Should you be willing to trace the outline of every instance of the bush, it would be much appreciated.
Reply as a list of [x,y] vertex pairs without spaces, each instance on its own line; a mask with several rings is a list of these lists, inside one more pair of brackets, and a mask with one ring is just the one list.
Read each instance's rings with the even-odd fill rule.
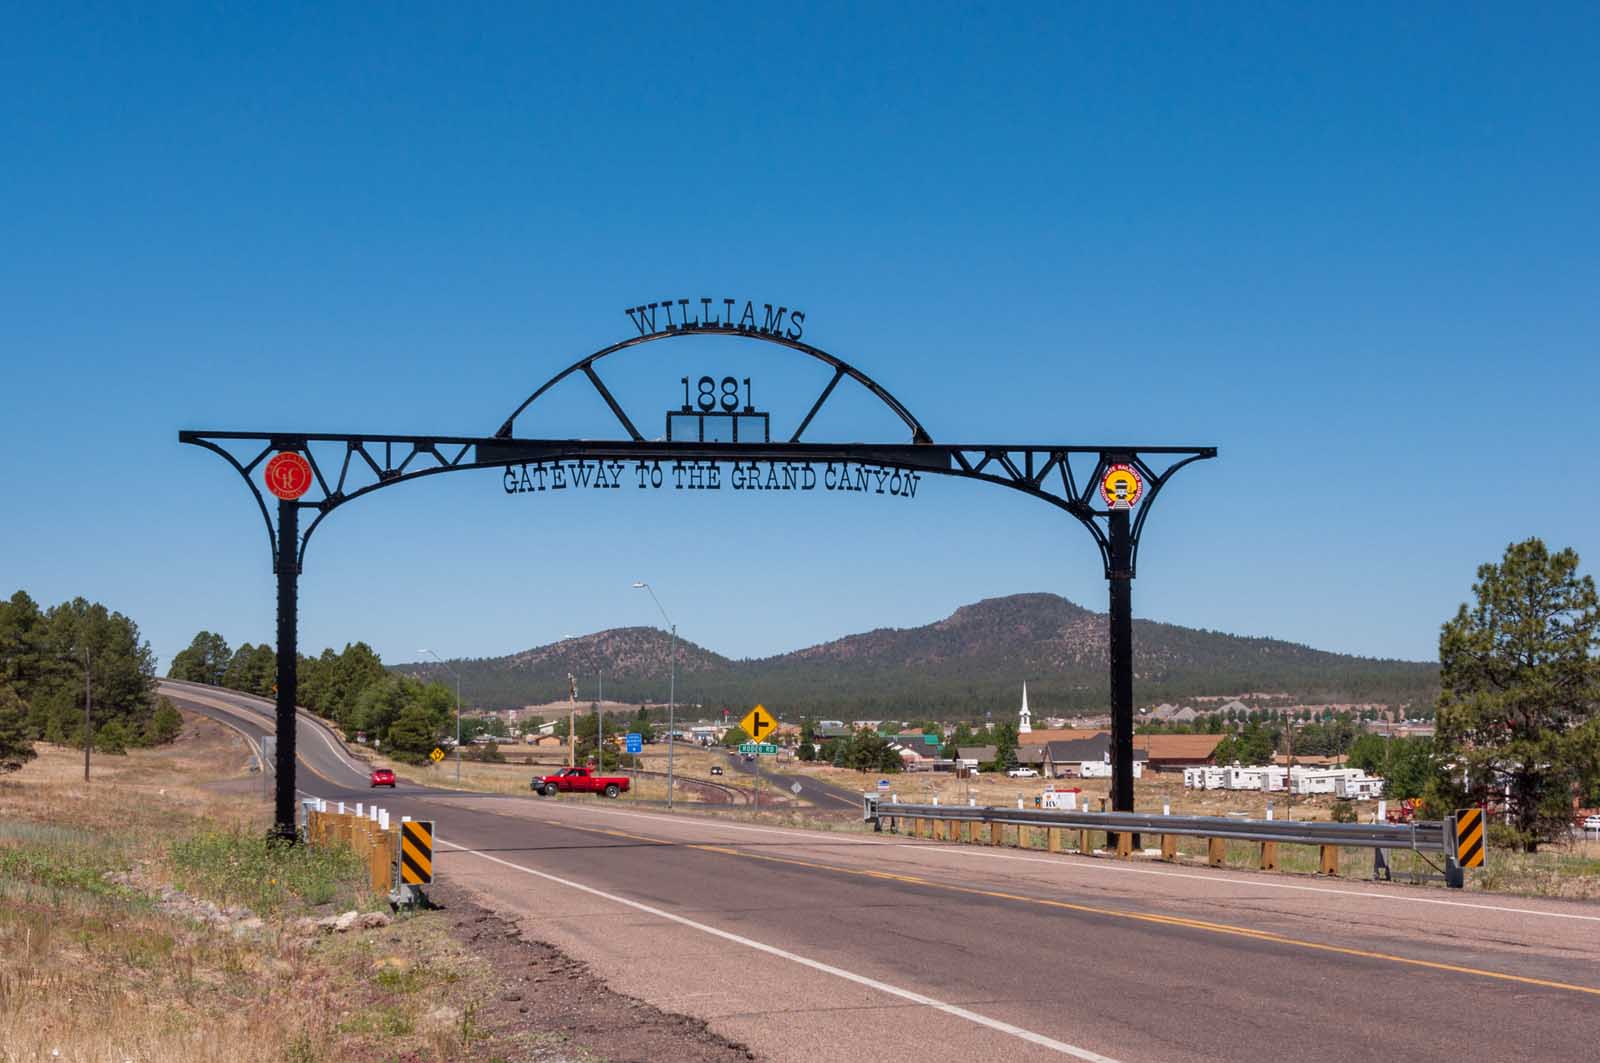
[[115,755],[125,755],[130,741],[130,736],[126,727],[120,720],[112,720],[101,726],[95,736],[94,747],[97,752]]
[[148,744],[156,745],[170,743],[178,737],[183,725],[182,716],[169,699],[163,696],[159,699],[157,708],[146,728],[145,736]]
[[1353,803],[1337,799],[1331,808],[1330,817],[1333,822],[1342,823],[1353,823],[1358,821],[1358,813]]

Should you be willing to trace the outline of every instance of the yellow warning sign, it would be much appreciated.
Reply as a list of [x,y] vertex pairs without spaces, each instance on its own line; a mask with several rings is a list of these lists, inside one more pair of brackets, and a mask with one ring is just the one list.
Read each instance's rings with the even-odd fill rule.
[[434,825],[432,821],[402,821],[401,826],[401,880],[403,884],[412,885],[431,884],[434,879],[432,869],[432,840]]
[[445,755],[442,749],[435,747],[429,755],[430,759],[436,764],[440,762],[444,759]]
[[740,726],[751,739],[757,742],[763,741],[770,735],[777,730],[778,724],[774,717],[759,704],[740,720]]
[[1142,479],[1134,468],[1127,464],[1114,464],[1108,468],[1101,481],[1101,495],[1108,507],[1113,510],[1131,509],[1142,493],[1143,485]]
[[1483,867],[1485,855],[1483,810],[1479,808],[1457,810],[1455,821],[1455,838],[1457,865],[1463,868]]

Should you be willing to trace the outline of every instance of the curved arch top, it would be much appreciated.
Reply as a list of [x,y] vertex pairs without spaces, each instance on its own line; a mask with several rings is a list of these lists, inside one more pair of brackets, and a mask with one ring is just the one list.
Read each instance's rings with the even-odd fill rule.
[[917,418],[885,388],[859,369],[829,353],[804,342],[764,331],[701,325],[692,325],[633,337],[592,353],[553,376],[526,398],[505,420],[495,434],[496,438],[508,439],[515,435],[515,422],[535,401],[572,374],[582,372],[588,376],[632,434],[638,436],[609,393],[600,383],[594,372],[594,363],[615,353],[651,342],[692,335],[737,337],[773,344],[799,352],[832,367],[835,374],[794,436],[795,442],[841,378],[848,377],[863,386],[901,420],[910,431],[912,444],[932,444],[932,438]]

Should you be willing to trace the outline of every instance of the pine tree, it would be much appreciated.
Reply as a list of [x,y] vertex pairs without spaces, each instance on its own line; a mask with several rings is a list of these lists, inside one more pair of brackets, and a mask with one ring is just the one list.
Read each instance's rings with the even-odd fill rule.
[[0,678],[0,773],[18,770],[27,761],[36,756],[26,722],[27,707],[7,682]]
[[1436,780],[1434,795],[1442,801],[1478,804],[1505,801],[1519,843],[1529,853],[1567,827],[1575,794],[1600,780],[1600,658],[1600,604],[1592,577],[1578,575],[1579,557],[1570,548],[1553,554],[1536,538],[1508,546],[1501,563],[1480,566],[1471,609],[1465,603],[1443,627],[1440,638],[1441,693],[1437,712],[1437,743],[1441,761],[1457,765],[1451,777]]

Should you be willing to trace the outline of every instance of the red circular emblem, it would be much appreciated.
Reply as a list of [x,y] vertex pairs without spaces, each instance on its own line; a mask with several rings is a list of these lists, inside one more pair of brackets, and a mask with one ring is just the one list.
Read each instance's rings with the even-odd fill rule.
[[267,462],[264,472],[264,480],[270,492],[282,500],[296,500],[310,490],[313,474],[309,462],[298,452],[287,451],[276,454]]

